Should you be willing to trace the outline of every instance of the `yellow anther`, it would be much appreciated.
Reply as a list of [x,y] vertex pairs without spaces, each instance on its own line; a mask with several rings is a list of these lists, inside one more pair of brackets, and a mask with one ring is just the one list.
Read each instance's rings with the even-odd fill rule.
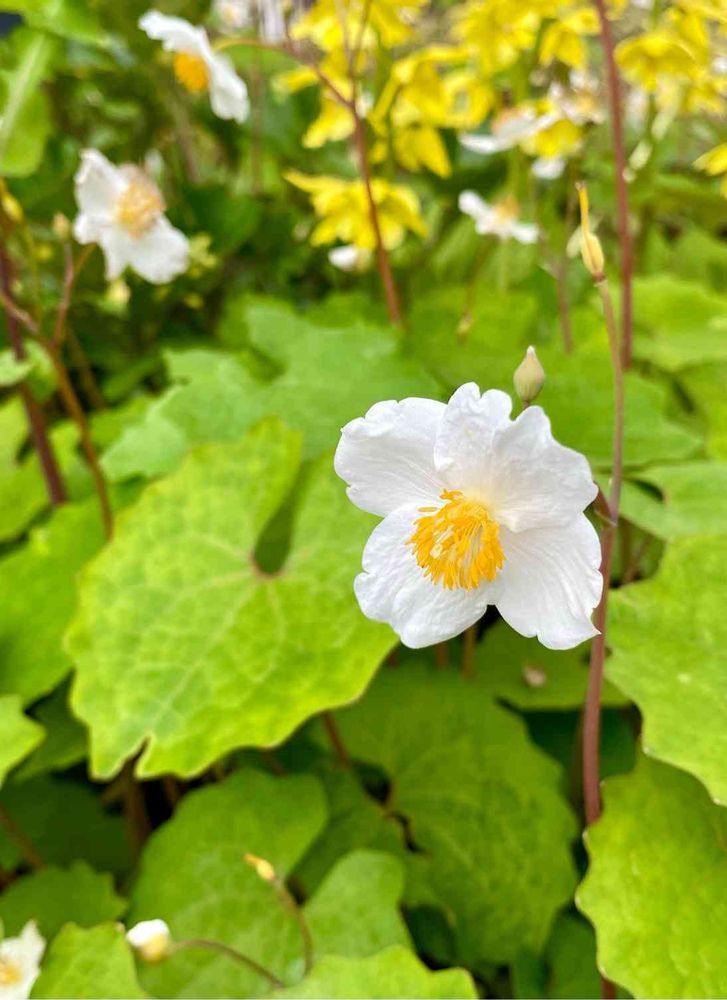
[[424,516],[416,520],[416,528],[408,543],[412,545],[417,562],[432,582],[441,584],[448,589],[475,589],[483,580],[492,581],[504,563],[505,557],[499,542],[499,527],[480,501],[467,499],[459,490],[444,490],[439,498],[445,503],[439,508],[419,508]]
[[15,963],[6,958],[0,958],[0,987],[8,987],[16,985],[22,980],[22,969]]
[[119,200],[116,207],[116,218],[120,225],[128,231],[131,236],[137,238],[145,234],[157,220],[159,216],[164,210],[164,202],[160,192],[151,180],[139,169],[134,174]]
[[208,90],[209,74],[206,64],[200,56],[187,52],[180,52],[175,54],[173,61],[174,73],[181,84],[192,93],[198,94]]

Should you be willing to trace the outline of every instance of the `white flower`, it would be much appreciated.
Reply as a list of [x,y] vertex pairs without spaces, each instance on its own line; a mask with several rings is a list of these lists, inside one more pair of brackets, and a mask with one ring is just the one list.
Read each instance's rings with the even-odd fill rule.
[[558,156],[551,157],[538,157],[532,164],[532,172],[535,177],[541,180],[555,180],[561,176],[565,167],[565,158]]
[[137,923],[125,933],[127,940],[131,946],[145,961],[153,963],[161,961],[169,955],[172,942],[172,937],[169,927],[163,919],[153,919]]
[[488,136],[465,134],[459,138],[465,148],[475,153],[488,154],[508,150],[531,138],[552,125],[558,120],[558,114],[552,113],[539,115],[531,108],[519,108],[503,112],[493,120],[491,128],[492,134]]
[[150,38],[162,41],[164,49],[175,53],[174,72],[181,83],[194,94],[208,91],[212,109],[218,117],[244,123],[249,113],[249,103],[246,85],[237,75],[229,58],[214,52],[204,29],[193,25],[181,18],[164,15],[151,9],[139,20],[139,25]]
[[18,937],[4,939],[0,944],[0,1000],[27,1000],[40,971],[40,962],[45,949],[45,942],[38,930],[35,921],[28,921]]
[[518,222],[518,204],[513,198],[505,198],[493,205],[486,202],[473,191],[462,191],[458,202],[460,210],[474,220],[477,233],[481,235],[494,235],[503,240],[512,238],[523,244],[535,243],[539,237],[537,225]]
[[216,0],[214,11],[227,29],[239,30],[257,26],[261,39],[276,45],[286,37],[285,20],[281,3],[277,0]]
[[495,605],[508,623],[524,636],[537,636],[545,646],[555,649],[570,648],[598,633],[589,618],[601,595],[600,548],[597,533],[582,511],[598,493],[585,457],[555,442],[548,419],[540,407],[530,405],[514,421],[509,418],[512,404],[509,395],[493,389],[482,394],[473,382],[460,387],[447,404],[420,398],[381,402],[344,427],[334,460],[337,474],[348,483],[348,496],[359,508],[384,518],[371,535],[363,552],[363,571],[353,584],[362,611],[373,620],[389,623],[407,646],[417,648],[450,639],[477,621],[489,605]]
[[369,250],[350,244],[338,246],[331,249],[328,254],[328,258],[330,263],[337,268],[345,272],[356,273],[360,273],[366,271],[370,265],[372,256]]
[[74,235],[80,243],[98,243],[104,252],[106,263],[106,275],[109,280],[116,279],[128,265],[142,277],[154,283],[166,283],[186,269],[188,262],[188,242],[185,236],[170,224],[164,215],[165,205],[161,194],[151,178],[141,169],[132,165],[114,166],[97,150],[85,150],[75,177],[76,198],[80,211],[74,223]]

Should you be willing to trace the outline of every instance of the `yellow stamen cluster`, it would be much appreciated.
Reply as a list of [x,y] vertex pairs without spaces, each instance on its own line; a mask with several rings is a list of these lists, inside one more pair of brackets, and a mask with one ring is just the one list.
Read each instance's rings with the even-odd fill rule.
[[198,55],[187,52],[180,52],[175,54],[173,62],[173,67],[175,75],[181,84],[194,95],[207,91],[209,82],[209,72],[203,59]]
[[138,238],[146,233],[156,221],[165,208],[164,202],[160,192],[154,184],[140,169],[134,175],[118,201],[116,208],[116,219],[120,225],[128,231],[133,237]]
[[16,985],[22,980],[22,971],[18,965],[7,958],[0,958],[0,987],[8,987]]
[[433,583],[440,583],[447,589],[475,589],[483,580],[492,581],[504,564],[505,558],[499,542],[499,527],[481,502],[469,499],[458,490],[444,490],[439,498],[446,502],[440,507],[424,507],[419,509],[424,516],[416,520],[416,530],[408,541],[413,547],[417,562]]
[[504,223],[517,220],[519,214],[519,206],[517,200],[511,195],[507,195],[495,203],[494,207],[497,222]]

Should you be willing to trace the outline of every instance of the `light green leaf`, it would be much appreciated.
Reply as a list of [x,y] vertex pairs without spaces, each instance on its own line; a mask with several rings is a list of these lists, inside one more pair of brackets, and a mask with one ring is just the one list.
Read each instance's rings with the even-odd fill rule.
[[635,320],[637,331],[634,341],[634,357],[647,361],[669,372],[676,372],[685,367],[709,361],[727,361],[727,297],[712,292],[699,283],[678,278],[668,274],[659,274],[635,279],[634,287]]
[[66,869],[48,866],[16,880],[7,887],[0,898],[0,915],[6,935],[18,934],[28,920],[35,920],[42,935],[48,940],[56,935],[64,924],[72,922],[82,927],[91,927],[99,923],[119,918],[126,908],[126,901],[116,894],[111,875],[96,872],[79,860]]
[[53,689],[70,668],[70,661],[61,648],[61,640],[76,603],[76,574],[102,543],[102,533],[96,499],[92,498],[82,504],[72,504],[59,508],[48,522],[33,531],[27,544],[0,560],[0,647],[3,653],[0,668],[0,691],[18,693],[26,703]]
[[596,961],[596,943],[592,927],[581,919],[571,914],[562,914],[557,921],[546,950],[546,961],[549,969],[547,995],[554,1000],[565,1000],[599,996],[601,987]]
[[[727,462],[696,462],[651,468],[638,475],[638,483],[628,482],[624,484],[621,506],[623,516],[649,533],[666,541],[702,534],[720,533],[727,530]],[[647,484],[660,492],[661,498],[640,487],[641,483]]]
[[727,676],[727,574],[727,536],[700,536],[674,542],[667,549],[656,577],[616,590],[612,596],[609,641],[614,653],[607,663],[607,676],[639,706],[644,720],[643,741],[646,752],[697,775],[717,801],[727,802],[727,732],[724,715],[724,693]]
[[[166,919],[176,939],[203,938],[223,942],[257,960],[283,978],[299,978],[302,971],[302,943],[298,925],[271,885],[261,879],[244,859],[247,852],[268,860],[282,879],[286,877],[321,830],[326,820],[326,803],[319,783],[311,776],[295,776],[278,779],[260,771],[248,770],[235,773],[223,783],[186,795],[173,818],[152,836],[145,848],[140,875],[133,891],[130,923],[157,916]],[[165,964],[145,969],[142,979],[155,996],[226,997],[257,996],[270,990],[266,981],[245,967],[223,956],[191,948],[171,957]]]
[[359,998],[373,1000],[380,998],[419,998],[423,1000],[438,998],[476,998],[478,994],[469,973],[462,969],[450,969],[432,972],[413,954],[399,945],[367,958],[347,958],[332,956],[321,959],[303,982],[288,990],[275,994],[280,997],[295,998],[342,998]]
[[596,927],[599,964],[604,973],[638,997],[705,998],[724,996],[727,991],[727,965],[724,960],[724,942],[727,935],[727,901],[723,888],[727,875],[727,857],[724,847],[727,836],[727,812],[711,802],[703,788],[690,776],[642,756],[633,774],[607,780],[604,786],[604,811],[601,820],[589,829],[586,839],[590,860],[589,870],[578,892],[578,905]]
[[[129,864],[129,855],[123,820],[120,815],[106,812],[91,787],[68,780],[41,777],[21,783],[8,782],[0,794],[0,804],[22,830],[46,863],[64,865],[81,858],[99,871],[124,872]],[[0,828],[0,867],[13,871],[21,862],[22,856],[17,844]]]
[[49,35],[29,29],[22,28],[15,31],[3,45],[3,69],[0,73],[0,176],[27,176],[35,171],[40,162],[52,126],[49,99],[39,84],[48,77],[57,53],[57,43]]
[[7,349],[0,352],[0,387],[10,387],[24,380],[33,367],[33,362],[30,360],[25,360],[19,361],[11,350]]
[[[588,648],[582,646],[568,651],[554,651],[546,648],[536,640],[522,637],[502,621],[487,630],[477,650],[476,664],[482,687],[495,697],[521,710],[562,710],[580,707],[584,701],[588,679]],[[620,692],[607,684],[603,689],[602,702],[604,706],[623,705],[626,700]]]
[[87,732],[71,714],[67,702],[68,695],[67,684],[56,690],[33,709],[34,718],[42,725],[46,735],[41,745],[24,762],[14,775],[14,780],[19,781],[26,780],[41,775],[65,770],[82,761],[87,755]]
[[75,713],[91,728],[91,765],[98,776],[109,776],[144,745],[137,772],[146,776],[164,773],[197,774],[227,750],[242,746],[267,746],[283,740],[298,724],[318,711],[348,702],[361,692],[393,642],[391,631],[362,617],[353,595],[352,582],[371,520],[350,505],[326,458],[312,472],[295,516],[290,552],[281,572],[266,577],[257,567],[253,556],[261,531],[285,498],[297,473],[297,437],[274,422],[263,423],[239,444],[204,446],[193,453],[178,472],[147,490],[135,507],[118,519],[115,538],[83,576],[79,613],[67,638],[78,671],[72,702]]
[[727,393],[724,389],[727,385],[727,363],[706,365],[690,368],[680,373],[679,379],[695,408],[704,418],[707,428],[706,446],[709,455],[714,458],[727,459]]
[[22,13],[25,20],[30,26],[76,41],[94,44],[106,43],[107,39],[102,32],[98,21],[87,0],[3,0],[0,9],[12,10]]
[[407,818],[413,843],[428,855],[428,876],[437,899],[453,913],[460,954],[469,965],[481,961],[510,962],[523,946],[539,950],[546,941],[553,916],[570,896],[575,878],[568,844],[574,833],[573,817],[559,793],[559,768],[528,741],[522,721],[492,702],[481,680],[469,681],[452,671],[409,664],[383,670],[361,703],[336,714],[343,741],[353,758],[381,766],[393,782],[389,810]]
[[42,965],[41,974],[31,993],[33,1000],[112,1000],[117,997],[132,1000],[146,997],[137,980],[133,956],[124,936],[123,928],[110,922],[90,929],[84,929],[72,924],[65,926],[54,940]]
[[22,713],[21,699],[15,695],[0,696],[0,733],[2,733],[2,743],[0,747],[0,785],[1,787],[8,772],[28,755],[44,738],[44,729]]

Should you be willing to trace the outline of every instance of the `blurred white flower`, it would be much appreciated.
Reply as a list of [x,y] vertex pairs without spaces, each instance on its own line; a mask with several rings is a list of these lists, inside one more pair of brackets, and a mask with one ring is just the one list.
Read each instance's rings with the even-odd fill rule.
[[539,115],[530,107],[511,109],[503,112],[494,119],[491,126],[491,135],[487,136],[467,134],[461,136],[460,141],[465,148],[475,153],[490,154],[511,149],[554,124],[558,119],[558,114],[552,113]]
[[19,936],[5,939],[0,943],[0,1000],[27,1000],[40,971],[40,962],[45,949],[45,941],[38,931],[35,921],[29,921],[23,928]]
[[127,940],[131,946],[145,961],[153,963],[161,961],[169,955],[172,942],[172,937],[169,927],[163,919],[152,919],[137,923],[127,931],[126,936]]
[[282,5],[278,0],[216,0],[214,7],[215,13],[226,29],[241,30],[256,27],[262,39],[272,44],[277,44],[286,37],[285,22]]
[[538,157],[532,164],[532,172],[535,177],[541,180],[555,180],[561,176],[565,168],[565,158],[560,156],[554,156],[552,157]]
[[493,235],[504,241],[511,238],[523,244],[532,244],[538,240],[538,228],[534,224],[518,222],[519,210],[516,200],[511,197],[504,198],[492,205],[484,201],[479,195],[472,191],[462,191],[459,196],[459,209],[474,220],[477,233],[481,235]]
[[164,50],[176,53],[173,64],[175,74],[180,82],[191,92],[196,94],[208,91],[212,109],[217,116],[223,119],[231,119],[241,123],[247,119],[249,112],[249,100],[245,83],[236,73],[230,60],[225,56],[214,52],[204,29],[193,25],[181,18],[164,15],[151,9],[139,20],[139,26],[150,38],[162,41]]
[[361,609],[369,618],[390,624],[407,646],[417,648],[450,639],[477,621],[491,603],[515,630],[554,649],[571,648],[597,633],[589,618],[601,595],[600,548],[597,533],[583,512],[597,494],[586,457],[554,441],[548,419],[539,406],[529,406],[514,421],[509,418],[512,405],[509,395],[493,389],[483,394],[473,382],[460,387],[447,404],[420,398],[381,402],[344,427],[334,460],[336,472],[348,485],[348,497],[360,508],[384,518],[371,535],[363,552],[363,571],[353,584]]
[[329,262],[337,268],[345,272],[356,273],[361,273],[367,270],[371,263],[372,256],[371,251],[350,244],[335,247],[329,251],[328,256]]
[[575,70],[570,74],[568,87],[557,81],[552,83],[548,92],[548,98],[560,116],[578,126],[589,124],[600,124],[606,119],[597,81],[591,74],[581,70]]
[[144,171],[133,165],[114,166],[98,150],[84,150],[75,179],[75,189],[79,212],[74,224],[74,235],[81,244],[98,243],[104,252],[106,263],[106,275],[109,280],[117,278],[127,266],[152,283],[165,283],[184,271],[188,264],[188,239],[168,221],[164,214],[165,204],[159,189]]

